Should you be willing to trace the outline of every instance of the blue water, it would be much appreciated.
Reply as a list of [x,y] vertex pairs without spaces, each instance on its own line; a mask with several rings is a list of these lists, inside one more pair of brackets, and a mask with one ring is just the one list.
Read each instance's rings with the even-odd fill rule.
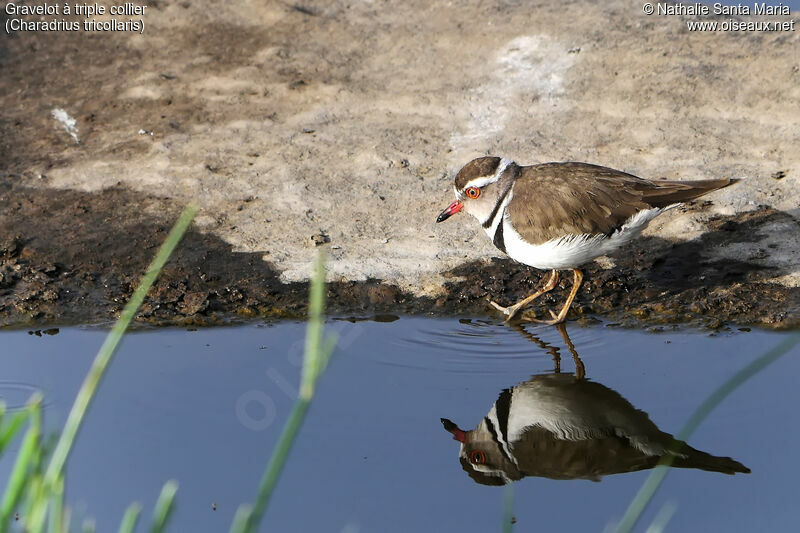
[[[458,458],[459,446],[441,426],[440,417],[449,418],[466,431],[481,423],[502,391],[539,374],[554,373],[554,359],[546,349],[504,324],[439,319],[404,318],[390,323],[329,321],[327,328],[339,332],[340,346],[327,369],[266,517],[263,531],[445,531],[480,532],[500,530],[504,488],[477,484],[463,471]],[[91,409],[68,464],[68,501],[75,517],[95,516],[99,531],[114,531],[128,503],[141,501],[147,519],[163,482],[173,478],[180,483],[171,531],[226,532],[238,504],[252,500],[267,460],[296,395],[304,330],[303,323],[286,322],[190,331],[175,329],[139,332],[126,336]],[[688,441],[694,448],[716,455],[732,457],[753,471],[733,476],[690,469],[673,469],[643,521],[641,532],[666,501],[678,504],[667,531],[795,531],[798,517],[795,485],[800,463],[795,450],[800,438],[795,407],[800,403],[800,349],[796,348],[735,391]],[[601,326],[569,326],[567,331],[585,367],[586,378],[621,395],[667,433],[677,433],[689,414],[725,379],[785,338],[785,334],[758,331],[711,334],[684,330],[655,334]],[[46,423],[52,430],[59,428],[105,332],[99,328],[75,328],[39,338],[24,331],[0,331],[3,367],[0,392],[11,405],[22,403],[29,390],[41,389],[47,398]],[[606,476],[599,482],[528,477],[514,483],[516,531],[600,531],[621,516],[648,471]],[[576,366],[558,330],[552,327],[528,327],[527,331],[561,352],[561,373],[573,373]],[[0,459],[0,477],[7,479],[11,457]]]

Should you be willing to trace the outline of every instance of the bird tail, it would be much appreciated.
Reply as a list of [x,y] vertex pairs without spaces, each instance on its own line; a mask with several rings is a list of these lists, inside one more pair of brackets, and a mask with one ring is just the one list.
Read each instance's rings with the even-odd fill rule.
[[642,199],[653,207],[664,208],[676,204],[692,200],[715,190],[726,187],[741,180],[734,178],[725,178],[723,179],[717,179],[686,181],[660,181],[654,182],[656,187],[642,191]]
[[729,457],[720,457],[709,454],[686,445],[680,451],[681,455],[675,457],[672,466],[682,468],[695,468],[707,471],[722,473],[730,475],[737,473],[750,473],[751,470],[739,462]]

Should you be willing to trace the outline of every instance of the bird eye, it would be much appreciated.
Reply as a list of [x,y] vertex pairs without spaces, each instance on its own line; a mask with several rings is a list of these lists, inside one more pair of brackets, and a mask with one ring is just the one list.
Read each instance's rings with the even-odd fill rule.
[[465,193],[469,198],[474,199],[479,197],[480,193],[480,189],[476,187],[470,187],[465,190]]
[[485,454],[480,450],[476,450],[470,453],[470,461],[473,463],[477,464],[481,464],[485,463]]

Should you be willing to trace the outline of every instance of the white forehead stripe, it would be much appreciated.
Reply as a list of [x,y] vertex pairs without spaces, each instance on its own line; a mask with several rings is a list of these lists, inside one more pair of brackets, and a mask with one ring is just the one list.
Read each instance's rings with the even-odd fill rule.
[[480,188],[499,180],[501,176],[508,166],[513,163],[510,159],[502,158],[494,175],[479,177],[469,181],[465,186],[464,190],[470,187],[475,187]]

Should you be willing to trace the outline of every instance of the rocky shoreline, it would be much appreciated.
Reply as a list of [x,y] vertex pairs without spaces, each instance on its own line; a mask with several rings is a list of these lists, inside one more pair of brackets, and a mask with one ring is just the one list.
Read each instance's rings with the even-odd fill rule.
[[[119,187],[91,194],[68,191],[51,191],[6,186],[0,195],[0,205],[13,221],[0,242],[0,328],[107,322],[117,317],[180,209],[169,199],[141,196]],[[783,213],[765,208],[738,217],[720,217],[709,222],[711,230],[695,241],[676,243],[654,237],[644,238],[619,254],[614,267],[591,266],[569,319],[592,320],[596,317],[626,326],[647,327],[675,324],[716,328],[735,325],[783,329],[800,327],[800,288],[789,288],[770,282],[770,270],[745,261],[697,262],[701,249],[746,239],[764,225],[797,223]],[[302,318],[306,312],[307,282],[282,283],[279,273],[258,254],[235,252],[223,241],[194,229],[189,232],[150,293],[137,319],[140,324],[194,326],[224,324],[252,318]],[[494,314],[485,303],[489,297],[511,302],[532,291],[544,274],[504,258],[468,262],[444,274],[446,281],[441,297],[418,297],[381,280],[331,282],[328,291],[328,313],[341,317],[389,319],[390,315],[481,316]],[[569,288],[569,280],[562,280],[559,288],[543,298],[543,306],[557,307]],[[144,215],[142,211],[161,212],[160,218]]]
[[[796,55],[800,32],[693,32],[687,24],[703,17],[646,15],[637,2],[460,2],[458,6],[423,2],[309,2],[302,4],[197,1],[148,3],[143,32],[15,32],[0,41],[0,136],[0,327],[111,321],[117,315],[183,205],[194,199],[201,205],[195,224],[142,310],[139,323],[199,325],[230,322],[241,317],[303,317],[312,260],[319,245],[329,250],[329,311],[337,316],[428,315],[490,315],[487,297],[510,303],[533,289],[542,274],[502,258],[472,220],[462,217],[438,226],[433,219],[452,199],[452,176],[468,160],[488,153],[526,164],[549,161],[587,161],[651,179],[738,178],[738,183],[657,218],[640,238],[610,261],[591,265],[570,319],[595,317],[632,326],[680,323],[712,327],[728,324],[793,329],[800,325],[800,110],[800,64]],[[564,284],[542,301],[553,308],[564,298]],[[796,13],[772,17],[783,22],[796,20]]]

